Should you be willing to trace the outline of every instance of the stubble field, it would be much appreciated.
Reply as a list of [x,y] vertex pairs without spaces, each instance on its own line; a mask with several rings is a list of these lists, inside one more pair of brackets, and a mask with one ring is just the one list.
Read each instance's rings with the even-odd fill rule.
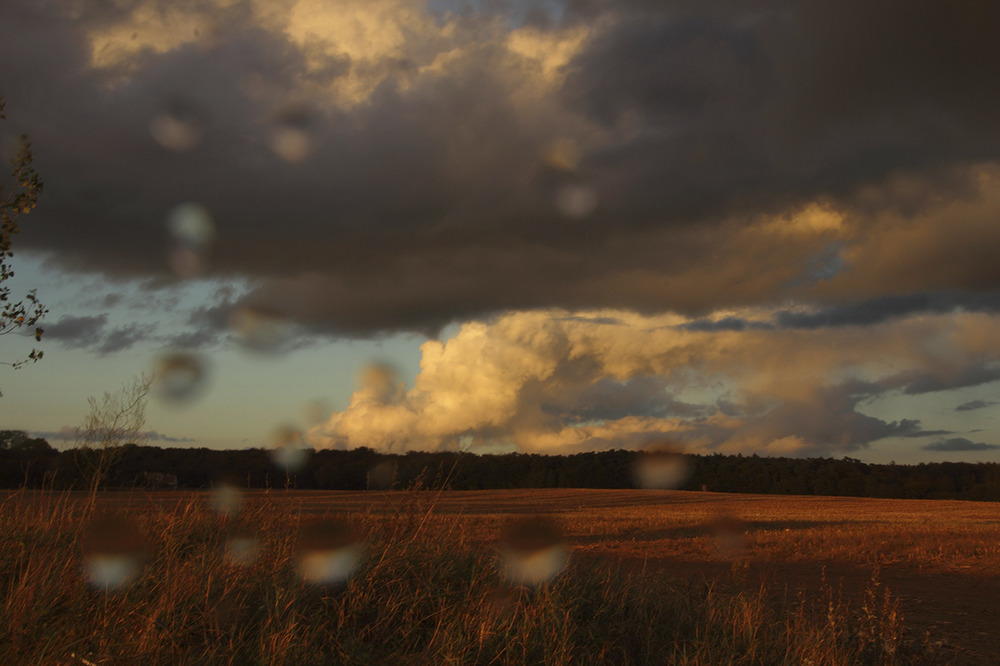
[[764,496],[640,490],[406,491],[380,492],[266,491],[244,493],[224,488],[211,492],[107,492],[90,495],[23,491],[4,496],[0,516],[0,583],[5,621],[0,634],[0,658],[6,663],[85,664],[154,663],[655,663],[708,664],[989,663],[1000,658],[1000,508],[996,503]]

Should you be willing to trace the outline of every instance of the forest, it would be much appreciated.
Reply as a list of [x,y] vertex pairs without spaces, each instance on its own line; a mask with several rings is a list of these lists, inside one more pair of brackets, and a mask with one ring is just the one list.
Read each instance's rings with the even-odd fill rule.
[[[86,489],[96,486],[107,489],[148,487],[199,489],[223,482],[249,488],[352,490],[403,488],[445,488],[460,490],[527,488],[620,488],[641,487],[635,472],[643,463],[642,452],[618,450],[561,455],[518,454],[488,455],[448,451],[387,454],[363,447],[351,450],[305,450],[295,466],[266,449],[218,450],[203,448],[167,448],[129,444],[111,449],[83,448],[55,449],[43,438],[33,438],[22,431],[0,430],[0,488]],[[739,493],[1000,501],[1000,463],[922,463],[917,465],[873,464],[850,458],[796,458],[711,454],[678,456],[671,464],[683,470],[670,485],[679,489]]]

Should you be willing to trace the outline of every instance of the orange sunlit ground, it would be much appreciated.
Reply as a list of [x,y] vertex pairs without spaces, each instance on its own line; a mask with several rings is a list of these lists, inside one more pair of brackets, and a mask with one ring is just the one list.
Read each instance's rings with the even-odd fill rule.
[[[276,524],[325,529],[339,545],[310,556],[310,578],[329,572],[340,583],[354,570],[386,559],[377,538],[365,538],[390,524],[409,541],[426,541],[453,553],[485,553],[492,557],[503,551],[504,535],[528,517],[543,515],[554,533],[546,561],[556,561],[554,572],[565,566],[564,550],[572,563],[613,563],[640,575],[669,580],[735,579],[791,599],[800,593],[818,594],[825,585],[859,608],[876,575],[880,594],[887,592],[897,602],[906,641],[928,645],[958,663],[974,663],[983,655],[1000,653],[995,627],[1000,581],[1000,508],[994,503],[748,495],[675,491],[613,490],[512,490],[504,491],[404,491],[382,492],[255,491],[228,498],[227,512],[242,514],[241,526],[226,544],[230,566],[251,564],[271,549],[281,551],[271,565],[278,569],[294,560],[284,544],[267,540]],[[180,531],[186,520],[197,524],[214,510],[223,527],[232,517],[221,516],[219,497],[211,492],[166,492],[124,491],[97,494],[94,516],[118,516],[129,524]],[[65,519],[87,510],[88,495],[30,492],[10,493],[4,504],[5,512],[17,506],[22,516],[57,509]],[[549,576],[535,564],[518,563],[524,581],[540,581]],[[148,545],[149,562],[156,563],[158,543],[170,544],[169,537],[152,536]],[[50,552],[51,544],[32,544],[34,548]],[[69,529],[53,521],[48,530]]]

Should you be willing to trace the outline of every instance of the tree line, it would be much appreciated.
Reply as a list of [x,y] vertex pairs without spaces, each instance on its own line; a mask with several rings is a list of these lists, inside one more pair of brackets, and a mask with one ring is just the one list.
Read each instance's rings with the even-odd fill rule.
[[[409,452],[405,454],[385,454],[369,449],[305,451],[305,461],[297,468],[287,468],[267,449],[217,450],[202,448],[167,448],[126,444],[116,451],[112,465],[102,472],[101,488],[174,487],[200,490],[224,482],[248,488],[351,490],[424,487],[461,490],[535,488],[637,488],[635,470],[643,455],[634,451],[618,450],[561,455],[525,454],[481,455],[459,452]],[[873,464],[850,458],[788,458],[714,454],[680,456],[687,471],[676,488],[720,492],[802,495],[824,495],[924,499],[955,499],[1000,501],[1000,463],[922,463],[917,465]],[[30,437],[26,432],[0,430],[0,488],[91,489],[101,450],[81,447],[57,451],[45,439]]]

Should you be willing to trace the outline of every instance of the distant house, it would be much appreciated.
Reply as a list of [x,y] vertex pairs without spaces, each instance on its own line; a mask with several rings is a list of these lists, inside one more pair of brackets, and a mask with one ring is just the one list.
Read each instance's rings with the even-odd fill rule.
[[143,485],[147,487],[158,488],[165,488],[176,489],[178,485],[178,477],[174,474],[155,472],[147,472],[143,472]]

